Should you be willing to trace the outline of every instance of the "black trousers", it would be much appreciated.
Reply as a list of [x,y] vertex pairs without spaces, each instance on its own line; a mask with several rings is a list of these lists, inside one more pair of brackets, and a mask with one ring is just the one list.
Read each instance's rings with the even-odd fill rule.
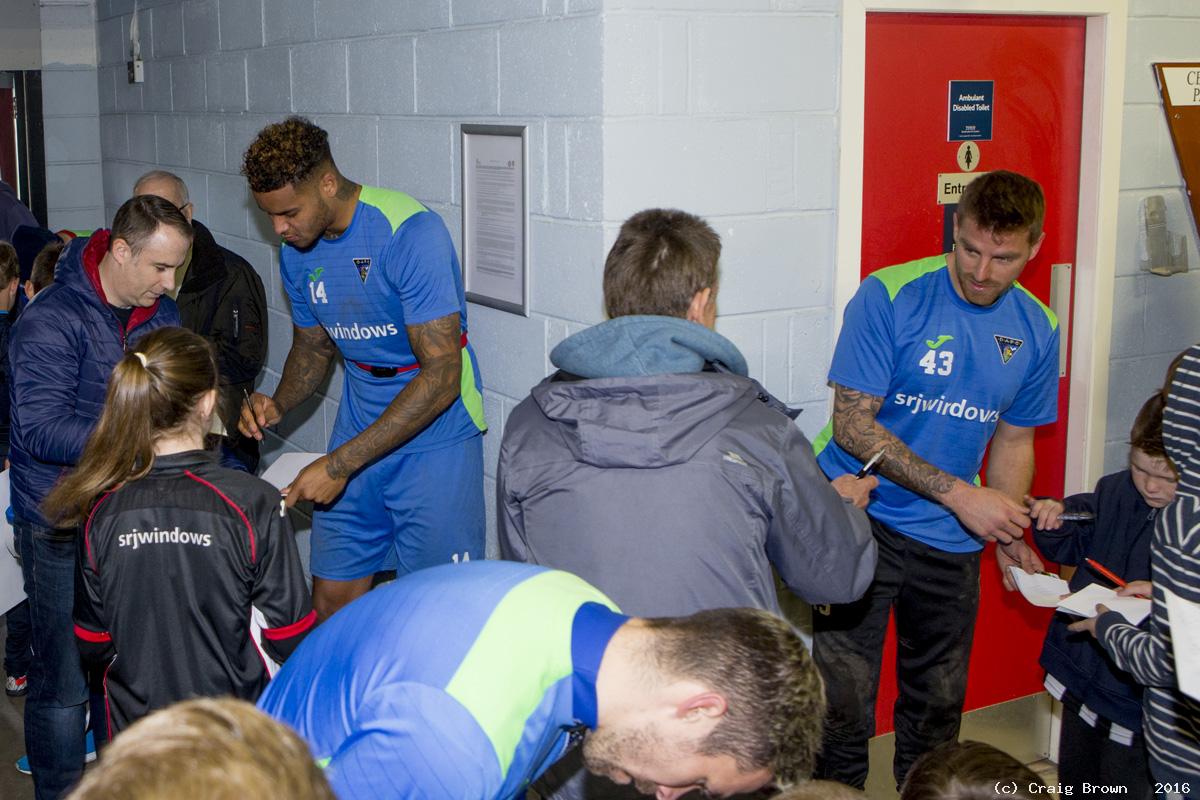
[[1082,783],[1103,787],[1119,786],[1127,788],[1123,796],[1135,800],[1150,800],[1153,796],[1153,787],[1144,740],[1140,734],[1136,736],[1132,745],[1126,746],[1113,741],[1105,734],[1089,725],[1072,710],[1063,709],[1058,761],[1058,779],[1061,786],[1072,786],[1075,797],[1083,794]]
[[940,744],[957,739],[966,689],[968,664],[979,598],[980,553],[946,553],[904,536],[872,518],[872,530],[878,545],[878,560],[874,582],[858,602],[814,609],[814,658],[825,680],[828,708],[818,776],[863,789],[868,772],[868,739],[875,734],[875,709],[884,640],[890,611],[895,609],[898,640],[897,672],[899,693],[894,709],[896,743],[893,770],[898,786],[918,757]]

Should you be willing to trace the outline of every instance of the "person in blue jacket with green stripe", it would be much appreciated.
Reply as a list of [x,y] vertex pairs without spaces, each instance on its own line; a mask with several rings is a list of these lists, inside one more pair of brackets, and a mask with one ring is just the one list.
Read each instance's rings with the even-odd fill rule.
[[327,375],[336,352],[343,356],[345,377],[327,454],[301,472],[287,490],[287,503],[311,499],[315,504],[311,562],[314,606],[321,620],[368,590],[373,574],[392,567],[402,574],[437,564],[482,559],[484,552],[482,433],[485,429],[481,377],[467,335],[467,314],[460,265],[442,218],[404,193],[352,183],[335,166],[326,132],[303,117],[292,117],[262,129],[244,154],[243,170],[255,199],[281,238],[280,272],[293,317],[292,343],[273,396],[254,393],[242,408],[241,433],[262,439],[262,428],[274,424],[311,397]]
[[819,742],[824,703],[821,681],[803,643],[786,622],[764,610],[719,608],[683,618],[627,618],[599,591],[572,574],[513,562],[485,561],[423,570],[376,589],[322,624],[291,656],[258,702],[261,709],[294,728],[307,742],[340,798],[509,798],[522,796],[527,786],[575,744],[582,743],[585,764],[592,771],[661,798],[677,798],[697,788],[719,797],[809,777]]

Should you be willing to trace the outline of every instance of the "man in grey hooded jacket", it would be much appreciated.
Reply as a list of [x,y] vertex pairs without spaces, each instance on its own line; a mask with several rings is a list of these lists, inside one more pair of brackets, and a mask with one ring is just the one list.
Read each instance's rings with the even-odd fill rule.
[[625,222],[605,264],[604,284],[607,321],[569,337],[554,349],[550,358],[559,371],[534,388],[507,420],[500,456],[498,484],[500,550],[504,558],[569,570],[594,584],[631,615],[672,616],[717,607],[757,607],[780,613],[772,568],[795,594],[812,604],[849,602],[861,596],[872,580],[876,554],[866,515],[860,510],[877,479],[842,475],[830,483],[816,464],[811,445],[783,406],[747,375],[746,361],[733,343],[714,332],[720,239],[706,222],[682,211],[653,209],[640,212]]

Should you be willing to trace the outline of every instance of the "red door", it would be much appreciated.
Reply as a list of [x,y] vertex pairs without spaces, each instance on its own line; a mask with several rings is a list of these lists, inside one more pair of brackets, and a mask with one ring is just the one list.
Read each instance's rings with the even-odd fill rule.
[[14,95],[12,88],[0,88],[0,178],[15,189],[18,185],[16,154]]
[[[938,205],[939,174],[964,173],[959,148],[971,150],[970,165],[975,173],[1003,167],[1028,175],[1040,182],[1047,197],[1046,238],[1041,251],[1019,279],[1024,286],[1048,303],[1052,264],[1075,263],[1085,32],[1085,19],[1076,17],[871,13],[867,15],[862,258],[862,273],[945,251],[949,246],[948,220],[954,206]],[[971,662],[966,707],[967,711],[1039,692],[1043,675],[1037,660],[1050,612],[1032,607],[1017,594],[1004,592],[990,547],[984,554],[981,601]],[[1061,378],[1059,390],[1059,423],[1038,430],[1034,495],[1063,495],[1069,378]],[[990,107],[990,131],[978,124],[980,115],[950,117],[951,81],[991,82],[991,95],[972,95]],[[889,630],[877,710],[878,733],[893,730],[892,710],[896,698],[894,630]],[[953,135],[972,139],[968,149]]]

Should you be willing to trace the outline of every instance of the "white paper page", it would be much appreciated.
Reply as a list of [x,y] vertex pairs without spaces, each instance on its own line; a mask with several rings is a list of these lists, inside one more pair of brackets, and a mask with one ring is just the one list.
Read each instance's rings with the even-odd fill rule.
[[2,471],[0,475],[0,613],[5,613],[26,598],[23,588],[23,578],[20,564],[14,556],[13,528],[8,522],[6,512],[11,503],[9,477],[9,471]]
[[1200,700],[1200,605],[1182,598],[1172,592],[1164,590],[1164,595],[1173,644],[1176,674],[1180,690],[1191,697]]
[[1009,566],[1009,572],[1022,595],[1032,604],[1036,606],[1053,608],[1058,606],[1063,595],[1070,594],[1069,583],[1057,575],[1051,574],[1030,574],[1015,566]]
[[277,488],[282,489],[291,484],[298,474],[307,466],[324,455],[324,453],[300,452],[290,452],[280,455],[265,471],[260,477]]
[[1058,606],[1059,610],[1078,616],[1090,618],[1096,616],[1095,605],[1102,604],[1114,611],[1120,612],[1130,624],[1137,625],[1151,612],[1151,600],[1135,597],[1119,597],[1113,589],[1093,583],[1062,601]]

